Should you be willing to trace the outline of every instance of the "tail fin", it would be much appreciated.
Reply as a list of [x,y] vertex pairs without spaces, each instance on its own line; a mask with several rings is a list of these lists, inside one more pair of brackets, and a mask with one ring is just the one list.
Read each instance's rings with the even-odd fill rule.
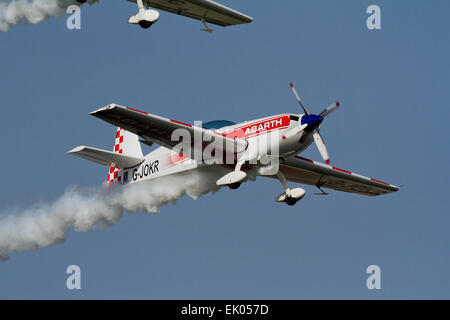
[[[139,158],[142,158],[143,156],[142,150],[139,141],[138,136],[117,126],[117,128],[114,147],[113,152]],[[122,178],[121,171],[116,168],[112,166],[109,168],[107,180],[108,184],[111,184],[117,181],[117,182],[122,183]]]

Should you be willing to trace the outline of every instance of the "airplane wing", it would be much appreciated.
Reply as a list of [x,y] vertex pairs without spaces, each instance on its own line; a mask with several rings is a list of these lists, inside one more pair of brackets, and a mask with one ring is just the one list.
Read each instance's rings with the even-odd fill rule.
[[280,170],[285,176],[287,180],[304,184],[318,186],[351,193],[355,193],[370,196],[374,196],[394,192],[400,190],[397,186],[348,171],[298,156],[291,156],[284,163],[280,163]]
[[[143,138],[148,142],[155,143],[172,150],[179,152],[183,155],[192,159],[194,155],[192,153],[199,149],[202,150],[204,146],[210,144],[213,140],[215,146],[222,147],[222,150],[233,150],[237,153],[244,151],[248,145],[247,141],[238,138],[234,139],[215,133],[210,130],[151,114],[131,108],[113,104],[106,106],[90,113],[90,114],[105,121],[129,131]],[[182,150],[175,148],[180,145],[180,140],[172,141],[172,133],[178,129],[185,129],[184,133],[189,133],[190,149],[186,148]],[[194,143],[197,137],[203,143],[194,145]]]
[[[199,20],[205,19],[206,22],[222,26],[227,26],[248,23],[254,20],[246,15],[220,4],[209,0],[144,0],[143,3],[148,7],[152,7],[180,15]],[[136,0],[127,0],[132,2],[136,2]]]

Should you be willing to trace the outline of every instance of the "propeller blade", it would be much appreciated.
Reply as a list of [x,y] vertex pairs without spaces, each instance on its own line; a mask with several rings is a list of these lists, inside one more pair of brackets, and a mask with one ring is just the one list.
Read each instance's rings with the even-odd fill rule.
[[336,110],[337,107],[339,107],[339,102],[337,101],[331,105],[320,113],[319,112],[319,116],[324,117],[325,117],[331,113],[335,110]]
[[306,109],[301,100],[293,84],[294,83],[290,83],[290,86],[296,98],[303,110],[305,114],[305,115],[309,115],[309,114]]
[[313,136],[317,147],[324,161],[328,164],[330,163],[329,156],[326,147],[320,134],[318,130],[316,128],[313,132]]
[[332,104],[322,111],[319,115],[319,116],[324,117],[326,116],[332,112],[337,108],[338,108],[340,104],[338,103],[340,102],[336,102]]

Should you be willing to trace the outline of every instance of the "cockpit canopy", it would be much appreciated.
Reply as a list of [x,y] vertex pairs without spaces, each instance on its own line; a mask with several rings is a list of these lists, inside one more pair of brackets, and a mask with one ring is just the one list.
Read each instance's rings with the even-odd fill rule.
[[234,125],[236,123],[226,120],[215,120],[213,121],[205,122],[202,127],[209,130],[216,130],[225,127]]

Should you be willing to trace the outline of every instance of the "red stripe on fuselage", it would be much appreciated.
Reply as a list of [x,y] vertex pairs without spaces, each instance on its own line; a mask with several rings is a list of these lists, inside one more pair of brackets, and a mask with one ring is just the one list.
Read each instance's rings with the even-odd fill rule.
[[177,153],[170,153],[166,159],[166,164],[169,168],[170,167],[183,162],[189,159],[189,158]]
[[235,138],[248,138],[271,132],[285,128],[289,127],[290,121],[290,115],[284,115],[275,117],[244,125],[226,132],[220,134],[226,137],[234,139]]

